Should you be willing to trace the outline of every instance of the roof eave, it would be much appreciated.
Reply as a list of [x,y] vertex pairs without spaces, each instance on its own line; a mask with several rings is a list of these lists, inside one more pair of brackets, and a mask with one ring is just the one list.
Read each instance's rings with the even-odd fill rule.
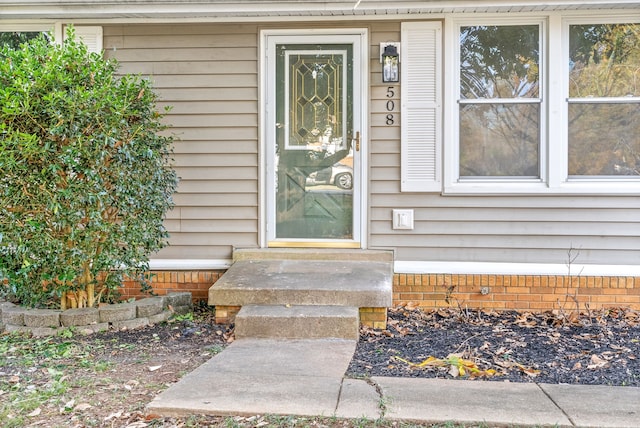
[[285,17],[302,20],[311,17],[390,17],[402,15],[421,15],[464,12],[506,12],[517,11],[595,9],[629,9],[640,8],[640,1],[628,0],[605,1],[601,0],[553,0],[541,1],[525,0],[501,1],[497,0],[399,1],[390,2],[386,0],[316,0],[300,1],[284,0],[252,1],[156,0],[109,0],[105,1],[93,0],[0,0],[0,19],[90,20],[142,20],[147,19],[160,20],[183,19],[242,20],[276,19]]

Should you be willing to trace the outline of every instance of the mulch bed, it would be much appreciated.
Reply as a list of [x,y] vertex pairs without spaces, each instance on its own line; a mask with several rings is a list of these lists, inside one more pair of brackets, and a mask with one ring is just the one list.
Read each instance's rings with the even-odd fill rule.
[[428,312],[409,306],[389,310],[388,330],[362,329],[356,352],[347,373],[351,377],[387,376],[398,377],[477,379],[496,381],[625,386],[640,386],[640,312],[624,309],[611,309],[584,314],[555,311],[540,314],[517,312],[476,311],[460,309],[442,309]]

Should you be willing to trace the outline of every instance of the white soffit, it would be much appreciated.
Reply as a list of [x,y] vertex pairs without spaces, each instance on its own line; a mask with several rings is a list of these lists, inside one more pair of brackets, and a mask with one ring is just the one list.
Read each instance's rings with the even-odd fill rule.
[[172,19],[195,20],[233,20],[242,21],[270,19],[275,20],[281,17],[297,18],[303,21],[305,17],[349,18],[357,16],[380,19],[403,15],[441,14],[448,13],[499,13],[568,10],[607,10],[640,8],[640,1],[622,0],[607,1],[603,0],[551,0],[543,1],[521,0],[508,1],[490,0],[450,0],[446,1],[432,0],[413,1],[365,0],[309,0],[305,1],[291,0],[215,0],[61,0],[0,0],[0,19],[103,19],[138,21],[147,19],[164,20]]

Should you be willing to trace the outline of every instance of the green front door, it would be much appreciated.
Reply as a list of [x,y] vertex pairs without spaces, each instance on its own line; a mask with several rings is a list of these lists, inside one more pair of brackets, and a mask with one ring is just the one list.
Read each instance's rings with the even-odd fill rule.
[[356,106],[355,91],[359,83],[359,62],[356,58],[358,50],[357,42],[332,42],[336,37],[314,37],[295,37],[273,40],[269,52],[272,56],[273,96],[274,104],[269,117],[272,138],[269,145],[272,168],[271,204],[269,246],[359,246],[359,157],[360,145],[359,118],[360,106]]

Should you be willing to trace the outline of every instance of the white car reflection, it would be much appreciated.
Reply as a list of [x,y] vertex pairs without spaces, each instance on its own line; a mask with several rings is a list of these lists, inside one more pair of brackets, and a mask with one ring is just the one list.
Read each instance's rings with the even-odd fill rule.
[[341,189],[346,190],[352,189],[353,185],[353,169],[349,166],[337,163],[332,166],[312,173],[306,178],[306,186],[329,185],[333,185]]

